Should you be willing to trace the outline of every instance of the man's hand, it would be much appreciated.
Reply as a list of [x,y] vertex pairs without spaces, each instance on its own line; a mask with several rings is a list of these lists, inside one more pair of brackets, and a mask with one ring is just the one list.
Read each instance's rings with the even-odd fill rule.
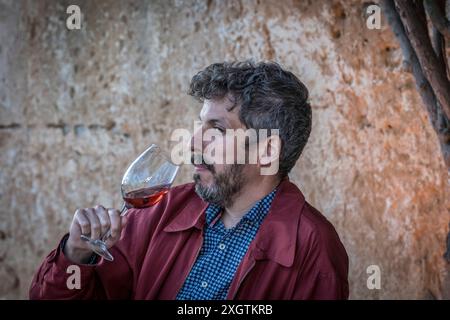
[[81,234],[89,237],[92,239],[98,239],[106,233],[111,227],[111,235],[106,242],[108,248],[114,245],[120,238],[121,233],[126,224],[127,220],[126,216],[120,216],[120,212],[115,209],[105,209],[102,205],[98,205],[94,208],[77,209],[70,227],[70,234],[64,249],[64,253],[68,259],[75,263],[84,264],[82,263],[87,263],[93,252],[89,247],[88,243],[84,241],[80,238]]

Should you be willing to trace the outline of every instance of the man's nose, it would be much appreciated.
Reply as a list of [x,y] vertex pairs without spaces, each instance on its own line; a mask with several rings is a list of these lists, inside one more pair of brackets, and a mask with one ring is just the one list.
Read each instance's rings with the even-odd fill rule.
[[191,138],[190,143],[190,150],[193,152],[203,153],[203,147],[204,149],[202,136],[203,134],[203,128],[201,125],[194,133]]

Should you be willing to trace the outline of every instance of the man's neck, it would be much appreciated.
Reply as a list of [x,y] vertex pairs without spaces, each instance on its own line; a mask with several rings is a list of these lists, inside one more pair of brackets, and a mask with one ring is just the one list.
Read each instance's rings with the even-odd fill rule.
[[262,181],[258,181],[250,184],[246,184],[230,205],[225,207],[221,219],[227,229],[232,228],[237,225],[244,215],[254,206],[256,202],[263,198],[268,194],[279,184],[280,180],[278,179],[273,179],[273,177],[264,177]]

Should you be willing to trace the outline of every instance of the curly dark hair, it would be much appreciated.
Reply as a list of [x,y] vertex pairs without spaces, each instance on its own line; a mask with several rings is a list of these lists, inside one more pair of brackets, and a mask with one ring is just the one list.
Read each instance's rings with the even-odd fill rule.
[[308,102],[308,91],[305,85],[292,73],[283,69],[280,65],[274,62],[255,62],[247,60],[231,62],[214,63],[198,73],[192,78],[188,94],[202,102],[206,99],[221,99],[230,94],[234,101],[233,108],[239,104],[239,117],[241,121],[247,128],[260,129],[278,129],[280,138],[282,144],[279,165],[279,177],[285,177],[293,167],[304,149],[310,134],[312,118],[311,108]]

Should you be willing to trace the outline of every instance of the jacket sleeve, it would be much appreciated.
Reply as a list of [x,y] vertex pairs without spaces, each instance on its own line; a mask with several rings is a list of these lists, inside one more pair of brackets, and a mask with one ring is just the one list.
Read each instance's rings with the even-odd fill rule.
[[[134,278],[134,271],[136,268],[137,252],[142,252],[142,246],[137,243],[139,234],[136,229],[140,223],[136,216],[140,216],[130,211],[128,224],[125,229],[123,238],[117,242],[114,246],[109,249],[115,260],[111,262],[100,257],[97,264],[77,264],[72,262],[64,255],[61,244],[48,255],[41,264],[32,281],[29,293],[30,299],[129,299],[132,297]],[[79,279],[78,284],[75,276]],[[67,234],[61,242],[68,236]],[[129,209],[134,211],[137,209]]]
[[65,300],[72,299],[124,299],[129,298],[131,292],[132,276],[131,268],[120,250],[111,247],[111,252],[116,260],[109,262],[100,257],[98,263],[93,265],[72,263],[69,259],[65,257],[60,244],[44,260],[40,266],[33,279],[29,292],[30,299],[61,299]]
[[317,226],[305,235],[302,239],[303,246],[301,248],[301,266],[294,287],[292,300],[329,300],[348,299],[349,294],[348,277],[348,257],[344,247],[339,238],[335,230],[329,223]]
[[294,293],[292,300],[343,300],[348,299],[349,292],[348,288],[348,284],[346,280],[341,278],[336,273],[324,273],[318,272],[317,274],[311,275],[311,281],[301,282],[296,282]]
[[[149,247],[158,226],[164,225],[161,219],[172,219],[166,212],[171,213],[174,207],[185,202],[191,196],[191,185],[183,185],[172,188],[168,195],[163,198],[157,205],[141,209],[129,209],[127,225],[123,231],[123,237],[114,246],[109,249],[114,258],[112,263],[101,258],[96,265],[87,265],[75,264],[67,259],[59,246],[46,257],[33,278],[29,293],[30,299],[130,299],[134,298],[137,280]],[[73,280],[74,270],[79,268],[80,279],[79,288],[69,283]]]

